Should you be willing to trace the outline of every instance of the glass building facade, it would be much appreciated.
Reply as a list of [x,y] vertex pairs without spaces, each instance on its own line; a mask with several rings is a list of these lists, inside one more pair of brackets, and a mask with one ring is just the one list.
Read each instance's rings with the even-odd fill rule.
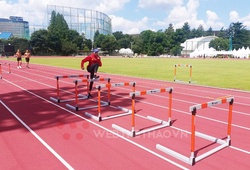
[[30,38],[29,31],[29,22],[25,21],[24,21],[22,17],[14,16],[10,16],[9,19],[1,18],[0,19],[0,32],[10,32],[16,37],[28,39]]
[[98,30],[100,34],[102,34],[107,35],[112,34],[112,30],[111,19],[105,14],[101,12],[93,10],[77,8],[68,7],[52,5],[47,5],[47,13],[48,21],[49,23],[52,11],[54,11],[59,14],[63,15],[70,29],[75,30],[81,35],[85,34],[84,35],[86,39],[90,39],[93,40],[95,32]]

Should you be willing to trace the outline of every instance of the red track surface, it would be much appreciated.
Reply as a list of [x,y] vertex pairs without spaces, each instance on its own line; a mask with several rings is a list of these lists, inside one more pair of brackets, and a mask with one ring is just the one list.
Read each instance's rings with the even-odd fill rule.
[[[65,69],[40,65],[31,65],[30,69],[25,68],[17,69],[14,62],[0,60],[2,67],[2,79],[0,79],[0,158],[1,162],[0,169],[76,169],[206,169],[250,169],[250,93],[248,92],[226,89],[221,89],[187,84],[183,84],[121,76],[105,74],[100,73],[100,77],[111,78],[111,83],[130,82],[136,81],[136,91],[173,87],[173,102],[172,115],[173,125],[134,137],[130,137],[112,128],[112,123],[131,130],[131,115],[116,118],[98,122],[85,116],[86,111],[94,115],[98,114],[97,108],[79,111],[74,111],[68,108],[65,104],[75,105],[75,101],[58,103],[49,99],[56,96],[56,81],[55,76],[64,75],[88,74],[80,70]],[[226,96],[234,96],[232,131],[231,137],[232,141],[231,146],[225,148],[198,162],[193,167],[157,149],[155,144],[160,144],[176,151],[190,158],[190,143],[191,119],[189,107]],[[146,119],[148,115],[167,121],[168,117],[168,93],[155,93],[157,94],[137,96],[135,106],[136,110],[135,123],[136,132],[154,126],[158,124]],[[196,131],[201,132],[222,139],[227,138],[228,104],[222,104],[214,107],[196,111]],[[111,105],[131,109],[131,99],[128,94],[133,88],[129,86],[111,88]],[[74,99],[75,90],[73,80],[78,78],[60,79],[60,99]],[[195,153],[199,155],[212,149],[218,145],[212,142],[196,137]],[[100,108],[102,117],[118,114],[122,111],[109,106],[105,106]],[[78,106],[82,108],[97,105],[95,100],[79,100]],[[86,94],[86,87],[84,83],[78,86],[80,94]],[[102,100],[107,102],[107,89],[102,88]],[[94,99],[97,99],[97,90],[93,90]],[[9,73],[8,64],[11,64],[11,74]],[[106,84],[106,82],[96,82],[95,85],[100,84]]]

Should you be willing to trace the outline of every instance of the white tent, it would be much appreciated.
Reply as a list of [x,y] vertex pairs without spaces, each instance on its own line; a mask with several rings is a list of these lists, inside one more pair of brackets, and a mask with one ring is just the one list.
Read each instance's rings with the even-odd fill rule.
[[196,50],[191,53],[190,54],[190,58],[201,57],[213,57],[217,55],[231,55],[236,58],[244,58],[249,59],[250,53],[250,48],[248,47],[246,48],[242,47],[241,49],[235,50],[235,49],[232,51],[216,51],[216,50],[212,48],[201,50],[196,49]]
[[119,54],[126,56],[131,56],[135,53],[129,48],[126,48],[125,50],[125,48],[121,48],[118,52],[119,52]]

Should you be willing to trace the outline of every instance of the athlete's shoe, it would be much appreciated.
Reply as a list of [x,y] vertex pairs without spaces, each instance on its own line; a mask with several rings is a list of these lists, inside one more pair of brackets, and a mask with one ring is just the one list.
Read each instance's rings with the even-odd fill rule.
[[94,79],[98,79],[100,77],[98,75],[94,75]]
[[93,98],[93,97],[89,92],[87,98]]

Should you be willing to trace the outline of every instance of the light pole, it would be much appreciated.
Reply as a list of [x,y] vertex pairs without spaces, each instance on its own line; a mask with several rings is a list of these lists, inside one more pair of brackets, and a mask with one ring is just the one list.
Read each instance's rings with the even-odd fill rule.
[[131,51],[132,49],[133,42],[130,42],[131,46]]
[[229,29],[229,51],[232,51],[233,46],[232,41],[232,39],[234,35],[234,28],[232,23],[231,22]]

